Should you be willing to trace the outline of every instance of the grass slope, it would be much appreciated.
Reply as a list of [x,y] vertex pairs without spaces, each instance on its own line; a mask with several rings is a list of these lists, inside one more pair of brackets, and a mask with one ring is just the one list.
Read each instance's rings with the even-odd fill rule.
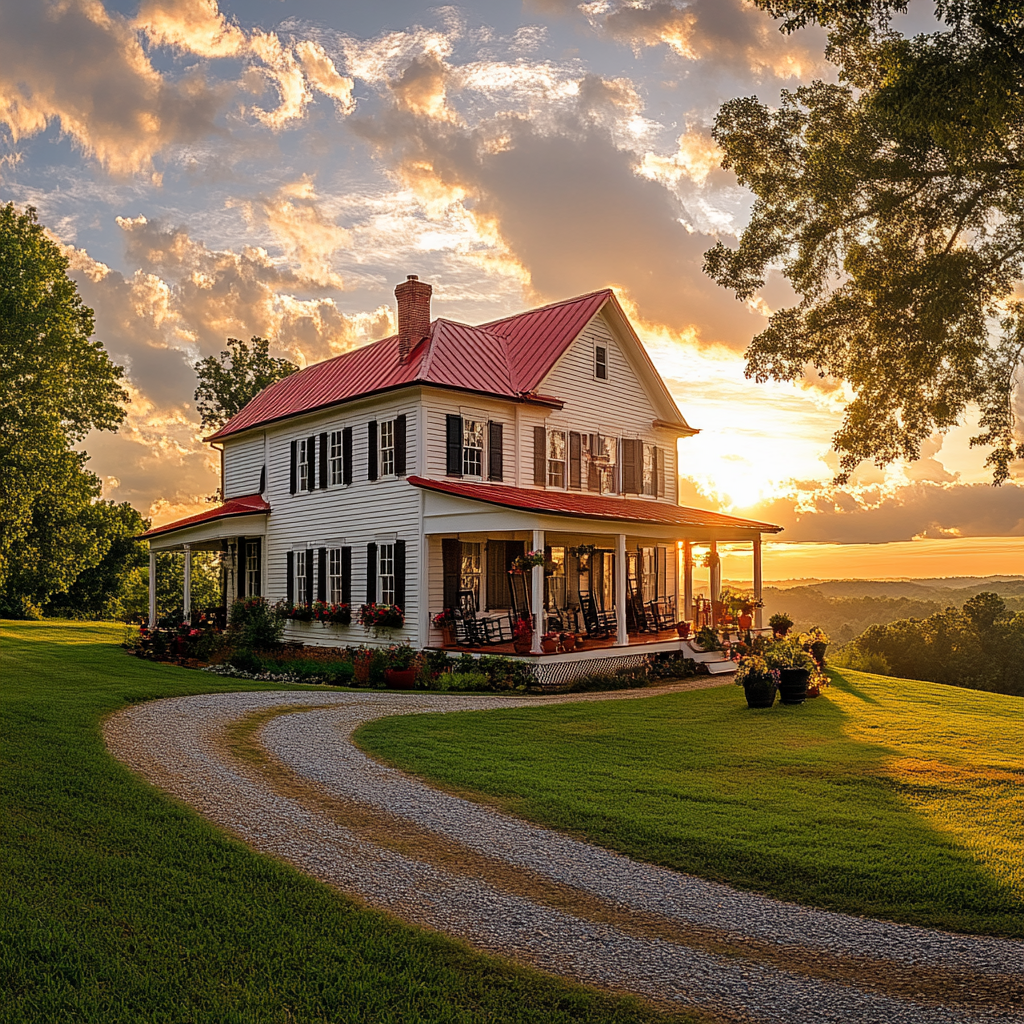
[[130,659],[116,648],[121,628],[94,623],[4,623],[0,639],[0,852],[3,881],[0,902],[0,1021],[21,1024],[183,1022],[193,1024],[300,1024],[304,1022],[613,1022],[627,1024],[670,1019],[632,1001],[611,998],[473,952],[457,942],[399,924],[382,914],[367,911],[286,866],[251,852],[134,777],[106,754],[98,731],[101,718],[130,702],[202,692],[269,688]]
[[741,690],[732,686],[637,700],[377,720],[359,729],[356,740],[371,754],[465,794],[481,796],[513,814],[572,833],[637,858],[795,901],[855,913],[970,932],[1024,936],[1024,870],[1019,857],[1024,819],[1020,764],[1022,699],[845,671],[825,696],[797,708],[748,711]]

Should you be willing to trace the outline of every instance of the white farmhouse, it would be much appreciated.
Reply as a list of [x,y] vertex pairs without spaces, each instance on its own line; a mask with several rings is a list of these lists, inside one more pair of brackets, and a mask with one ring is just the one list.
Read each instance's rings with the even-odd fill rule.
[[[153,568],[157,551],[221,551],[228,569],[225,601],[256,594],[271,601],[349,603],[356,613],[350,626],[292,621],[290,639],[340,645],[377,642],[358,625],[359,605],[372,602],[401,607],[405,624],[389,638],[421,648],[443,643],[432,617],[448,607],[496,619],[493,640],[507,639],[498,620],[544,608],[534,619],[534,657],[551,622],[610,636],[592,651],[542,656],[544,663],[605,657],[627,665],[633,649],[672,649],[676,642],[655,628],[692,615],[692,545],[744,541],[752,544],[755,596],[760,597],[760,537],[780,527],[678,505],[678,443],[696,432],[684,419],[610,289],[603,290],[477,326],[430,318],[431,286],[411,276],[397,287],[398,334],[302,370],[270,386],[207,440],[222,447],[223,505],[147,532]],[[544,551],[547,563],[519,575],[508,571],[529,551]],[[711,591],[720,585],[712,554]],[[155,616],[155,592],[151,567],[151,616]]]

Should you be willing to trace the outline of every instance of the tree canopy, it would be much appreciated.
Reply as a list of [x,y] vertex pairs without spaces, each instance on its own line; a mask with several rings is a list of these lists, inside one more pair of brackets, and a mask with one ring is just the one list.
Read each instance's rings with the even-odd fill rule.
[[839,84],[820,81],[784,94],[776,110],[751,97],[726,102],[717,117],[713,134],[725,153],[723,161],[756,196],[750,221],[734,251],[719,243],[706,255],[706,271],[745,301],[763,286],[770,271],[779,268],[799,296],[798,304],[777,311],[747,349],[747,374],[758,380],[796,380],[809,367],[849,383],[855,393],[833,442],[840,455],[840,483],[866,458],[883,465],[898,458],[917,459],[922,441],[963,421],[972,404],[980,409],[980,431],[971,443],[986,446],[995,483],[1007,480],[1013,459],[1024,458],[1024,446],[1013,415],[1024,354],[1024,305],[1019,297],[1024,268],[1024,3],[995,0],[938,0],[936,31],[906,39],[890,23],[908,4],[889,0],[754,0],[791,31],[816,22],[828,31],[827,57],[839,68]]
[[193,365],[199,381],[195,396],[203,427],[218,428],[238,412],[267,386],[297,371],[298,367],[286,359],[269,356],[269,341],[254,335],[248,345],[238,339],[228,338],[228,350],[222,350],[220,357],[209,356]]
[[33,207],[19,213],[11,203],[0,208],[0,604],[16,611],[21,603],[41,604],[52,594],[69,588],[82,570],[100,561],[107,549],[94,505],[101,489],[97,477],[84,468],[88,456],[71,448],[92,429],[115,430],[124,417],[123,370],[112,363],[100,343],[92,339],[94,313],[84,305],[67,273],[68,259],[38,223]]

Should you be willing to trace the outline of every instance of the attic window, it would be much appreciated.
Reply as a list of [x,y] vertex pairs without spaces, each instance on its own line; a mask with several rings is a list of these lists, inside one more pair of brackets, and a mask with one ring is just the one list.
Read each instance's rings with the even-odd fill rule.
[[597,379],[608,380],[607,348],[603,346],[595,346],[595,375]]

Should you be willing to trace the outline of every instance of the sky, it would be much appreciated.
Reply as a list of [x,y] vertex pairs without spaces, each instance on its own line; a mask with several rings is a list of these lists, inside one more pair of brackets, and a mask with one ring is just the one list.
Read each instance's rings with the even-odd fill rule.
[[[753,302],[741,303],[702,274],[703,253],[719,240],[735,246],[752,199],[722,167],[710,130],[720,104],[735,96],[758,95],[765,103],[813,78],[835,79],[817,28],[783,36],[771,18],[741,0],[507,0],[443,6],[386,0],[373,4],[319,0],[0,0],[0,201],[31,206],[66,251],[83,300],[96,312],[96,336],[127,373],[132,404],[118,433],[94,433],[83,442],[108,500],[129,501],[157,524],[194,512],[217,490],[217,456],[201,439],[192,363],[223,350],[227,338],[270,338],[273,352],[304,366],[394,332],[394,286],[412,272],[434,285],[433,315],[474,324],[606,286],[614,288],[697,437],[680,442],[681,502],[771,521],[786,528],[765,551],[765,578],[978,575],[1024,572],[1024,466],[1001,489],[990,486],[982,451],[970,448],[971,421],[927,442],[918,461],[884,468],[865,463],[842,488],[831,485],[838,463],[830,442],[841,421],[846,388],[809,373],[796,384],[757,384],[745,378],[743,351],[773,311],[794,301],[785,281],[775,274]],[[919,3],[903,26],[927,28]]]

